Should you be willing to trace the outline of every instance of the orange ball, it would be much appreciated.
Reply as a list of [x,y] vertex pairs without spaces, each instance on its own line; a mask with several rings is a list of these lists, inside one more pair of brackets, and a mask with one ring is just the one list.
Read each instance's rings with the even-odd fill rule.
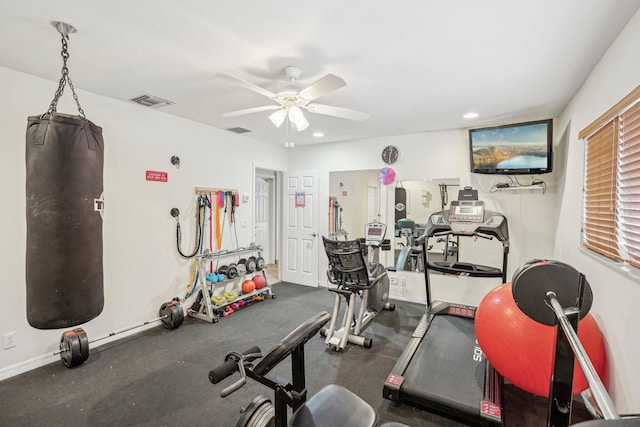
[[256,275],[251,279],[255,284],[255,286],[257,290],[264,288],[266,285],[266,280],[264,276],[262,275]]
[[252,280],[245,280],[242,284],[242,292],[246,294],[253,292],[256,288],[256,285],[254,281]]
[[[487,359],[503,377],[518,387],[537,395],[548,397],[553,366],[556,331],[556,327],[544,325],[531,319],[519,309],[512,296],[511,283],[506,283],[495,288],[486,295],[478,306],[474,322],[477,340]],[[595,369],[601,378],[605,369],[606,359],[603,337],[594,318],[589,313],[578,323],[578,336]],[[589,387],[577,361],[574,362],[574,374],[573,393],[577,394]]]

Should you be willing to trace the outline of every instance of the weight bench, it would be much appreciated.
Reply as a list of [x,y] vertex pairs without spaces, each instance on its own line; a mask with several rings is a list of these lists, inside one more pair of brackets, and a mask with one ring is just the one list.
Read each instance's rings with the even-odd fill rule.
[[[247,376],[274,390],[274,403],[264,396],[259,396],[246,408],[236,426],[268,425],[260,422],[273,421],[276,426],[307,427],[374,427],[378,425],[378,414],[369,404],[347,389],[339,385],[331,384],[326,386],[308,400],[306,396],[304,357],[304,344],[319,331],[329,319],[328,312],[321,312],[300,325],[269,350],[266,354],[262,355],[259,348],[253,347],[242,353],[230,352],[223,363],[209,372],[209,380],[216,384],[239,370],[241,378],[221,391],[221,396],[225,397],[242,387],[246,382]],[[290,382],[279,377],[269,375],[271,370],[291,355],[292,380]],[[294,413],[287,424],[287,407],[293,408]],[[382,424],[386,427],[403,426],[402,423]]]

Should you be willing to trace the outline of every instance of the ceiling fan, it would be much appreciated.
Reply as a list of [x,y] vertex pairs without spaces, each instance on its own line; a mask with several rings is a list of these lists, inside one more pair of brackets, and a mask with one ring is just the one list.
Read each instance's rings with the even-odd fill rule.
[[302,110],[314,113],[337,117],[350,120],[363,121],[369,119],[369,114],[345,108],[323,104],[313,103],[315,99],[347,85],[342,78],[332,74],[328,74],[311,84],[301,89],[297,81],[301,74],[301,69],[295,66],[288,66],[284,68],[284,73],[289,80],[289,85],[280,92],[275,93],[256,85],[226,74],[218,74],[218,76],[264,96],[277,103],[224,113],[222,117],[235,117],[265,111],[275,111],[268,117],[276,127],[280,127],[286,118],[298,131],[302,131],[308,127],[309,123]]

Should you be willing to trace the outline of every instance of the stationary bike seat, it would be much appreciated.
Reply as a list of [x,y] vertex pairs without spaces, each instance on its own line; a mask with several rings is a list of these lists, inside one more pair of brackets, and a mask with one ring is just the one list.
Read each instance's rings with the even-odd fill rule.
[[372,427],[377,425],[378,419],[376,411],[367,403],[359,397],[344,387],[335,384],[331,384],[323,388],[309,399],[292,416],[289,423],[289,427],[333,427],[338,426],[361,427]]

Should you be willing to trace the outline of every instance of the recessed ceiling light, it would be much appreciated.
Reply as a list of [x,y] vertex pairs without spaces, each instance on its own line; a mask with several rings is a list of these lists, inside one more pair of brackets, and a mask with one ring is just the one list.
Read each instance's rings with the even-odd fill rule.
[[479,114],[474,112],[470,112],[463,115],[464,120],[465,119],[471,119],[476,118],[480,115]]
[[324,136],[324,133],[319,131],[317,131],[312,134],[315,137],[319,138]]

